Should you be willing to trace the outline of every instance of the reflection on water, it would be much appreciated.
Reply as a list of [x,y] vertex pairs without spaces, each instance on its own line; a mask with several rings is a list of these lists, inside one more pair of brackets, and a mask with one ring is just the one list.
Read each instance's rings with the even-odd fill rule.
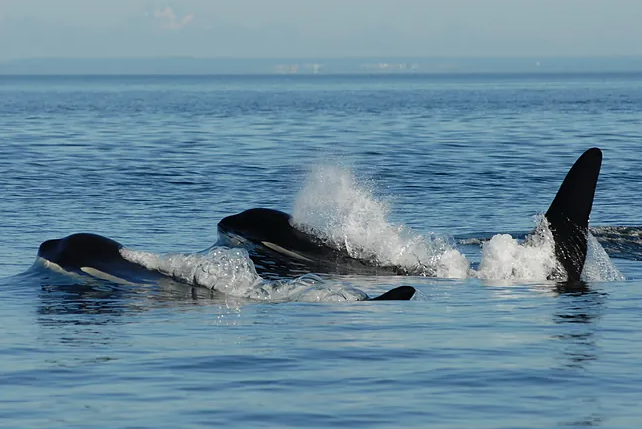
[[[599,322],[604,310],[608,294],[592,289],[590,285],[584,282],[561,282],[556,285],[556,290],[558,294],[557,309],[553,314],[553,322],[563,329],[551,338],[561,343],[559,362],[562,368],[566,368],[573,371],[580,371],[573,373],[580,383],[590,382],[590,367],[591,363],[600,359],[599,335],[597,334]],[[574,392],[572,398],[567,398],[569,402],[578,404],[578,409],[586,409],[587,416],[568,422],[561,422],[565,426],[600,426],[605,421],[601,411],[600,392],[593,390],[588,390],[578,397]]]
[[560,293],[558,302],[559,308],[553,316],[554,323],[564,327],[564,332],[553,336],[564,344],[562,349],[564,355],[562,361],[563,365],[572,368],[585,369],[589,362],[597,359],[599,348],[597,344],[598,340],[596,336],[597,324],[602,314],[607,296],[602,293],[591,290],[587,284],[575,285],[570,289],[566,286],[557,286]]
[[61,345],[87,345],[104,346],[117,344],[121,347],[125,346],[121,326],[135,322],[141,313],[167,310],[179,313],[195,306],[209,306],[217,314],[212,321],[216,324],[229,324],[239,317],[243,305],[248,303],[242,299],[227,296],[205,288],[193,287],[167,279],[152,285],[123,285],[89,277],[71,277],[33,266],[27,273],[11,278],[17,287],[38,290],[36,302],[37,322],[41,329],[40,340],[45,344],[57,343]]

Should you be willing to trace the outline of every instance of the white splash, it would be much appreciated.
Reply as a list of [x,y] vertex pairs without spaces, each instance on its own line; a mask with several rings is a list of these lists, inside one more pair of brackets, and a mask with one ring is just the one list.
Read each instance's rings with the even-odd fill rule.
[[293,219],[296,226],[303,230],[312,230],[330,246],[340,249],[345,249],[351,257],[370,261],[381,266],[395,266],[403,268],[412,273],[448,278],[464,278],[468,276],[469,263],[465,256],[455,249],[452,241],[445,237],[434,235],[425,236],[415,233],[406,226],[390,224],[387,219],[389,214],[389,205],[373,196],[372,188],[358,182],[349,170],[335,166],[321,166],[313,170],[296,200],[293,212]]
[[[567,277],[565,271],[555,256],[555,243],[547,221],[544,216],[536,216],[536,228],[522,243],[508,234],[499,234],[492,237],[490,241],[482,244],[482,253],[481,262],[477,271],[471,270],[471,275],[485,280],[538,281],[553,280],[564,281]],[[621,281],[626,279],[613,264],[606,252],[593,235],[589,233],[587,255],[581,278],[584,281]]]
[[255,267],[246,250],[220,247],[211,249],[207,254],[176,254],[162,255],[122,248],[121,255],[127,260],[187,284],[203,287],[237,297],[269,301],[302,301],[309,302],[332,301],[355,301],[367,299],[367,294],[355,288],[338,284],[327,284],[318,276],[309,273],[294,280],[270,281],[261,278],[256,271]]
[[489,280],[518,280],[543,281],[553,277],[561,280],[567,276],[555,256],[555,245],[553,237],[545,218],[542,216],[532,234],[522,243],[508,234],[499,234],[492,237],[490,241],[482,244],[482,253],[481,262],[477,271],[473,273],[478,278]]

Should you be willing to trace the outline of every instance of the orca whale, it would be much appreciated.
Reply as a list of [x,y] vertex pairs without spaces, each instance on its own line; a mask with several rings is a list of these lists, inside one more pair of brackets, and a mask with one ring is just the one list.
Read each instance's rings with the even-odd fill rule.
[[[280,275],[287,271],[318,272],[342,274],[365,274],[388,275],[411,274],[400,267],[379,266],[373,261],[352,258],[345,249],[338,249],[327,244],[310,228],[304,228],[312,232],[302,231],[294,226],[292,216],[281,211],[265,208],[253,208],[237,214],[226,217],[218,223],[219,240],[228,245],[245,247],[257,266],[268,272],[277,271]],[[556,258],[566,272],[568,281],[579,281],[586,258],[589,219],[602,160],[602,151],[598,148],[591,148],[583,153],[574,164],[566,176],[545,216],[554,239]]]
[[[60,239],[47,240],[40,245],[38,251],[38,257],[44,261],[45,266],[61,273],[81,275],[86,275],[117,283],[134,284],[146,283],[168,277],[157,271],[148,269],[143,266],[125,259],[120,251],[125,247],[118,242],[100,235],[88,233],[76,233]],[[408,286],[400,286],[373,298],[368,297],[364,300],[410,300],[416,292],[415,288]]]
[[235,247],[242,247],[247,250],[261,275],[269,275],[288,276],[311,272],[335,274],[381,275],[402,274],[402,267],[378,266],[375,262],[351,257],[345,249],[338,249],[324,243],[319,234],[315,235],[314,230],[310,228],[311,233],[303,231],[294,227],[292,216],[282,211],[265,208],[252,208],[238,214],[226,217],[218,223],[219,244]]
[[138,264],[129,261],[122,257],[121,250],[125,246],[113,240],[100,235],[88,233],[76,233],[60,239],[47,240],[40,245],[38,251],[38,257],[45,261],[45,265],[59,272],[83,275],[88,274],[94,277],[119,283],[137,283],[156,280],[163,277],[160,273],[149,270]]

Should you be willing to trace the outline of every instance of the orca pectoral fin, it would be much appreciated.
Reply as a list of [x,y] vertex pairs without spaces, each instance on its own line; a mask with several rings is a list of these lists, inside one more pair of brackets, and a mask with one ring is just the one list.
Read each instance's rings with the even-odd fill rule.
[[413,287],[409,286],[400,286],[389,291],[377,297],[369,299],[372,301],[375,300],[410,300],[414,295],[417,290]]
[[566,271],[569,281],[579,281],[586,258],[587,249],[588,225],[598,178],[602,161],[602,151],[598,148],[592,148],[583,153],[578,159],[567,174],[550,207],[545,215],[554,239],[556,257]]
[[114,283],[128,285],[134,285],[130,282],[129,281],[119,277],[112,274],[107,273],[95,268],[91,267],[81,267],[79,270],[93,277],[104,280]]

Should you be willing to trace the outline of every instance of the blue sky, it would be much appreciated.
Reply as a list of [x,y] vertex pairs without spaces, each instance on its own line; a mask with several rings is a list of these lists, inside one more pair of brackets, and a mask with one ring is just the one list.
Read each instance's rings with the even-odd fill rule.
[[432,56],[506,56],[571,56],[642,55],[642,0],[177,0],[167,2],[148,0],[0,0],[0,60],[35,57],[135,57],[184,55],[206,57]]

